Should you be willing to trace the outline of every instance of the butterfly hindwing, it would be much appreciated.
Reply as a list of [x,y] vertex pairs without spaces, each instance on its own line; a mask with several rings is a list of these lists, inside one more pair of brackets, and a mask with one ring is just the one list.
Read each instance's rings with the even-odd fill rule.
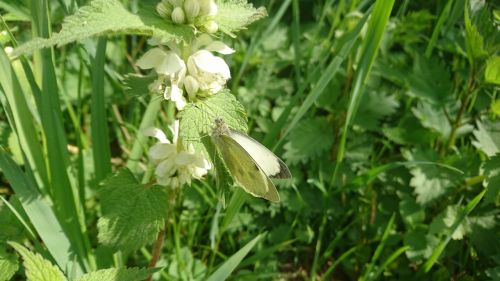
[[248,151],[243,148],[241,144],[228,135],[221,134],[212,136],[215,145],[226,166],[237,183],[247,192],[256,197],[261,197],[274,202],[279,202],[279,195],[274,185],[268,178],[263,170],[249,153]]
[[252,138],[246,135],[233,130],[229,130],[229,136],[241,146],[250,156],[254,161],[262,170],[266,176],[273,178],[282,179],[286,179],[291,178],[291,174],[286,164],[272,152],[263,145],[258,142]]

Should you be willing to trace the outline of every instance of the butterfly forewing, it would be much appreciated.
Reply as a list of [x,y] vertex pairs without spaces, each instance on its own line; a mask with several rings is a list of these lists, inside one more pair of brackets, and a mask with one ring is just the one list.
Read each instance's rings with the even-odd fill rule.
[[229,136],[237,142],[252,158],[268,177],[274,178],[285,179],[291,178],[291,174],[286,164],[272,152],[264,146],[252,138],[246,135],[233,130],[229,130]]
[[279,195],[273,183],[271,182],[262,169],[244,148],[229,135],[221,134],[214,134],[212,138],[216,147],[226,166],[237,183],[239,185],[247,192],[256,197],[261,197],[274,202],[279,202]]

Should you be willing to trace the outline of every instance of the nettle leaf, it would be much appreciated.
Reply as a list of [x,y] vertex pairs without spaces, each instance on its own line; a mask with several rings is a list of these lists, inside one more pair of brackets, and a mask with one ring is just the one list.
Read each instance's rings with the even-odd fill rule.
[[15,273],[16,273],[19,268],[18,259],[15,254],[10,254],[6,252],[4,248],[0,248],[0,280],[10,280]]
[[157,74],[153,71],[147,75],[143,75],[132,73],[126,75],[123,82],[124,88],[125,93],[131,96],[144,96],[149,93],[150,93],[149,86],[152,83],[157,79]]
[[143,7],[138,14],[134,14],[129,11],[117,0],[94,0],[87,6],[81,8],[73,15],[67,17],[64,21],[60,32],[54,34],[49,38],[36,38],[16,48],[13,53],[14,56],[31,53],[37,49],[54,46],[54,45],[61,46],[76,41],[95,36],[131,34],[139,35],[152,36],[159,39],[163,42],[173,40],[179,41],[192,38],[195,34],[191,27],[183,25],[174,25],[166,21],[156,14],[154,7],[150,6]]
[[477,129],[472,132],[477,140],[472,142],[475,147],[481,150],[489,157],[490,157],[500,152],[500,122],[478,121],[477,124]]
[[[412,109],[413,114],[419,119],[423,127],[430,129],[436,134],[440,136],[446,140],[451,132],[451,127],[450,122],[447,118],[444,110],[442,106],[433,105],[429,103],[424,102],[420,102],[414,107]],[[458,128],[456,132],[456,136],[459,137],[463,135],[471,132],[473,128],[471,124],[463,124]],[[454,110],[450,105],[448,109],[449,114],[453,114]]]
[[[430,225],[430,234],[435,235],[446,235],[451,231],[453,226],[460,215],[460,212],[463,212],[462,207],[456,206],[448,206],[442,213],[435,217]],[[466,234],[470,232],[470,226],[469,219],[465,218],[455,230],[450,237],[454,240],[461,240]]]
[[108,269],[104,269],[89,273],[82,276],[75,281],[113,281],[117,280],[124,281],[138,281],[146,279],[154,270],[149,269],[131,268],[112,268]]
[[416,202],[422,205],[425,205],[446,194],[452,183],[451,178],[457,178],[456,175],[449,175],[449,170],[431,163],[437,163],[439,156],[435,151],[429,149],[429,150],[416,149],[411,151],[403,151],[404,157],[409,161],[418,162],[411,166],[410,171],[412,175],[409,185],[415,188],[415,193],[417,196]]
[[221,92],[189,104],[177,115],[180,120],[179,136],[186,146],[192,145],[197,152],[201,152],[208,156],[209,154],[203,144],[203,139],[209,137],[214,127],[214,120],[221,117],[229,127],[237,131],[246,132],[248,130],[247,123],[247,119],[244,108],[234,96],[227,90],[222,90]]
[[102,208],[102,216],[98,222],[99,235],[98,236],[100,242],[115,249],[130,251],[134,251],[151,242],[155,239],[158,232],[164,225],[168,203],[168,197],[165,188],[159,186],[155,186],[147,188],[140,184],[131,172],[127,169],[123,169],[108,178],[103,183],[100,192],[100,196]]
[[218,24],[220,30],[225,33],[233,37],[235,37],[234,33],[243,29],[247,26],[256,21],[267,16],[267,10],[263,7],[255,8],[245,0],[227,0],[223,1],[218,1],[217,5],[218,7],[218,11],[215,20]]
[[360,103],[354,124],[370,130],[380,130],[379,124],[381,119],[385,116],[391,115],[395,112],[399,105],[395,97],[382,92],[371,92],[371,93],[363,95],[362,99]]
[[469,14],[469,10],[467,6],[465,9],[465,15],[464,17],[466,33],[466,45],[467,53],[471,62],[472,62],[476,59],[484,57],[488,54],[484,46],[484,38],[479,32],[476,26],[472,23]]
[[409,88],[409,95],[425,100],[435,105],[443,105],[453,99],[452,92],[452,86],[449,72],[445,65],[438,59],[434,58],[430,58],[428,59],[422,56],[417,56],[414,63],[412,72],[408,76],[407,81]]
[[483,167],[486,178],[484,183],[487,188],[484,198],[485,203],[493,203],[499,206],[500,202],[500,152],[489,159],[489,160],[485,162]]
[[439,239],[437,237],[428,234],[420,230],[415,231],[407,232],[404,237],[404,245],[411,247],[406,251],[406,255],[409,260],[414,262],[430,257],[434,249],[439,243]]
[[403,220],[410,228],[414,228],[418,225],[424,222],[425,218],[425,211],[421,205],[417,204],[413,197],[405,196],[405,198],[399,202],[399,209],[401,216]]
[[397,127],[385,127],[381,130],[387,138],[392,141],[400,145],[409,144],[418,145],[416,144],[426,145],[431,143],[434,135],[428,130],[421,125],[419,121],[413,114],[408,114],[401,118],[399,123]]
[[288,142],[284,145],[285,151],[283,156],[289,163],[294,164],[301,162],[306,163],[310,160],[321,155],[329,149],[330,149],[333,143],[333,126],[324,118],[319,118],[307,119],[299,122],[292,132],[291,131],[288,137]]
[[488,59],[486,63],[485,76],[485,81],[493,84],[500,85],[500,56],[493,56]]
[[23,264],[26,270],[26,276],[28,281],[63,281],[67,280],[63,274],[58,267],[54,266],[51,262],[45,259],[40,255],[36,253],[33,253],[26,248],[20,244],[15,242],[8,242],[8,244],[14,248],[23,258]]

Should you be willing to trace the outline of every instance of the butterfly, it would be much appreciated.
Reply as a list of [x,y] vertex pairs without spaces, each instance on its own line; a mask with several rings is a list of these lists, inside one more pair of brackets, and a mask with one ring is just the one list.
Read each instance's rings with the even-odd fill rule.
[[222,118],[215,118],[215,126],[211,134],[211,138],[221,158],[237,184],[241,186],[246,192],[254,196],[263,198],[273,202],[279,202],[280,198],[277,190],[270,178],[283,179],[291,179],[291,174],[285,163],[266,147],[247,135],[236,131],[228,127]]

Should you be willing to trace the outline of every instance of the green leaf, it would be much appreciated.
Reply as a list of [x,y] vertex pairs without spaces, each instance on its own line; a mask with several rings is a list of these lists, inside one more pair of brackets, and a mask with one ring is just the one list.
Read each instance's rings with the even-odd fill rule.
[[479,32],[477,28],[471,21],[469,14],[469,9],[467,4],[464,10],[465,14],[464,17],[466,33],[466,44],[467,54],[469,58],[471,65],[476,59],[481,58],[487,55],[487,51],[485,50],[484,43],[484,38]]
[[432,105],[432,104],[421,102],[416,106],[412,108],[413,114],[419,119],[423,127],[430,129],[444,138],[448,137],[451,131],[451,126],[446,116],[442,107]]
[[468,223],[468,219],[466,218],[457,226],[454,229],[453,233],[451,233],[451,229],[454,223],[462,211],[459,208],[459,206],[448,206],[442,213],[435,217],[430,225],[430,234],[443,235],[450,234],[453,240],[459,240],[463,239],[464,235],[470,231],[470,227]]
[[99,235],[98,236],[100,242],[115,249],[127,251],[133,251],[138,249],[154,240],[159,230],[164,226],[164,222],[168,205],[168,197],[165,188],[159,186],[155,186],[147,188],[140,184],[128,169],[123,169],[105,180],[100,191],[100,196],[102,208],[102,216],[98,222]]
[[425,212],[423,208],[418,204],[416,202],[412,197],[408,196],[401,200],[399,204],[399,209],[401,216],[403,220],[410,228],[414,228],[420,224],[424,222],[425,216]]
[[83,275],[75,281],[119,281],[138,281],[146,279],[154,270],[149,269],[131,268],[111,268],[107,269],[103,269]]
[[[422,205],[427,204],[444,195],[451,186],[452,183],[448,175],[447,170],[435,165],[427,165],[436,162],[439,158],[439,157],[435,151],[428,149],[430,150],[422,150],[404,151],[403,154],[407,160],[416,162],[418,163],[409,169],[412,176],[409,184],[416,189],[413,191],[417,194],[416,202]],[[425,163],[420,164],[417,162],[424,162]]]
[[420,230],[415,231],[406,232],[404,238],[404,244],[410,247],[406,252],[406,255],[410,261],[418,261],[431,256],[433,248],[439,243],[439,239],[433,235],[429,235],[424,232]]
[[15,273],[16,273],[19,268],[19,266],[17,258],[15,255],[7,253],[4,248],[0,248],[0,281],[5,281],[10,280]]
[[498,153],[485,162],[483,167],[484,171],[484,174],[486,178],[484,182],[485,186],[486,186],[487,190],[485,194],[485,203],[493,203],[498,206],[500,203],[500,153]]
[[283,157],[291,164],[295,164],[301,162],[306,163],[310,160],[323,154],[329,149],[330,149],[333,143],[333,126],[324,118],[317,118],[313,119],[308,119],[301,121],[287,137],[288,141],[284,146],[286,152],[284,153]]
[[412,72],[408,76],[407,81],[409,88],[408,94],[411,96],[417,97],[429,102],[434,105],[440,106],[445,104],[453,98],[452,93],[453,95],[451,80],[449,72],[445,64],[438,59],[434,58],[430,58],[428,59],[422,56],[417,56],[414,63]]
[[214,118],[222,118],[229,127],[235,130],[245,132],[247,131],[247,120],[244,108],[234,96],[227,90],[222,91],[193,103],[189,104],[177,115],[180,120],[179,136],[186,146],[192,145],[197,152],[201,152],[208,156],[209,154],[203,144],[203,138],[209,137],[214,125]]
[[474,137],[475,135],[476,140],[472,142],[475,147],[483,151],[486,155],[490,157],[500,152],[500,122],[478,121],[477,124],[477,129],[473,131]]
[[385,116],[393,114],[396,110],[399,104],[394,95],[389,95],[383,92],[377,92],[373,91],[375,92],[368,93],[361,97],[361,100],[356,117],[354,121],[354,124],[370,130],[374,130],[378,131],[380,128],[379,124],[381,119]]
[[61,46],[76,41],[95,36],[129,34],[152,36],[158,38],[163,42],[173,40],[177,41],[188,40],[193,37],[193,31],[190,27],[182,25],[174,25],[166,21],[156,14],[154,7],[147,6],[142,8],[138,14],[134,14],[130,12],[117,0],[94,0],[90,4],[79,9],[75,14],[70,16],[65,19],[60,32],[52,35],[50,38],[36,38],[20,46],[14,50],[13,55],[16,56],[30,53],[37,49],[56,45]]
[[500,85],[500,56],[493,56],[488,59],[486,63],[485,76],[485,81],[493,84]]
[[36,253],[31,252],[23,246],[15,242],[9,242],[9,245],[13,247],[23,258],[23,265],[26,270],[26,276],[28,281],[63,281],[67,280],[61,271],[49,261],[45,259],[40,255]]
[[397,127],[385,127],[381,130],[387,138],[397,144],[403,145],[406,144],[410,144],[417,145],[415,144],[426,145],[432,142],[433,136],[432,132],[431,132],[422,126],[417,118],[412,114],[408,114],[401,118],[399,123]]
[[140,97],[145,96],[150,93],[149,86],[152,82],[158,78],[154,71],[149,74],[145,76],[138,74],[133,73],[125,75],[124,81],[123,81],[125,93],[131,96],[135,96]]
[[238,265],[245,257],[255,245],[262,237],[262,234],[256,237],[248,243],[242,248],[234,254],[219,267],[214,273],[210,275],[206,281],[222,281],[226,280]]
[[218,24],[220,30],[225,33],[233,37],[235,37],[234,33],[243,29],[247,26],[256,21],[267,16],[267,10],[263,7],[255,8],[245,0],[225,0],[217,2],[218,10],[216,17],[215,15],[215,20]]

